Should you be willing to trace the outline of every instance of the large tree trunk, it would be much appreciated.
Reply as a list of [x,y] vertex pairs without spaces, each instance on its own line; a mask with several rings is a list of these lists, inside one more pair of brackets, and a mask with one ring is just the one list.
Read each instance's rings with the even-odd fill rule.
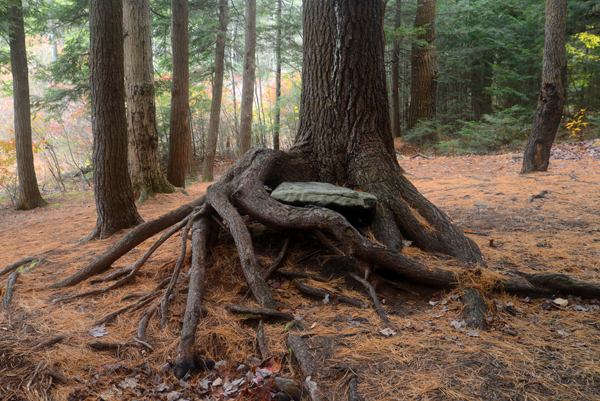
[[215,73],[212,91],[212,98],[207,147],[204,157],[202,181],[212,181],[215,155],[219,130],[224,73],[224,58],[226,34],[227,28],[228,0],[220,0],[219,25],[216,43],[215,66]]
[[380,199],[374,223],[375,233],[379,240],[393,249],[401,250],[403,237],[413,241],[421,248],[430,251],[448,253],[461,259],[483,263],[478,247],[452,224],[446,215],[423,197],[405,177],[395,157],[391,132],[388,102],[385,87],[385,68],[383,55],[382,2],[377,0],[363,1],[322,1],[304,3],[304,65],[313,68],[303,68],[300,125],[295,147],[313,160],[314,180],[332,183],[340,183],[375,194]]
[[123,33],[123,0],[112,0],[106,1],[90,0],[90,76],[92,127],[94,140],[93,145],[94,191],[98,217],[95,229],[89,238],[105,238],[120,230],[139,224],[142,220],[137,210],[128,170],[127,128],[125,104]]
[[124,0],[124,34],[125,72],[127,99],[127,110],[129,134],[129,170],[135,197],[142,201],[156,193],[169,193],[174,191],[173,187],[164,177],[159,166],[158,143],[158,136],[156,124],[155,90],[154,85],[154,74],[152,58],[152,37],[149,0]]
[[37,183],[32,146],[31,112],[30,112],[29,89],[28,70],[22,4],[20,0],[11,0],[10,5],[10,13],[11,21],[9,39],[11,62],[11,70],[13,78],[14,122],[15,142],[17,161],[17,171],[19,186],[19,201],[16,209],[27,210],[47,205],[41,195]]
[[536,113],[534,119],[533,126],[525,149],[521,174],[526,174],[535,171],[547,171],[551,148],[561,119],[566,98],[566,72],[567,68],[565,40],[567,8],[567,0],[546,0],[546,9],[545,36],[543,59],[542,84]]
[[188,0],[172,0],[172,20],[171,43],[173,59],[170,130],[169,145],[169,158],[167,172],[167,180],[177,187],[185,187],[186,177],[193,175],[193,162],[189,102],[189,48],[188,25]]
[[420,120],[429,120],[434,118],[436,114],[436,103],[437,81],[438,76],[434,44],[436,36],[435,24],[436,0],[419,0],[417,6],[417,13],[414,24],[414,28],[425,28],[425,33],[417,37],[427,43],[423,44],[414,43],[412,47],[412,70],[411,93],[409,116],[407,129],[412,129]]
[[[395,39],[393,44],[391,66],[391,72],[392,112],[392,134],[395,139],[401,136],[400,115],[399,86],[399,56],[401,39],[398,35]],[[397,0],[395,7],[395,20],[394,29],[397,30],[401,27],[402,5],[402,0]]]
[[255,81],[255,56],[256,34],[256,0],[247,0],[245,11],[245,51],[243,69],[243,82],[240,117],[239,152],[240,156],[247,152],[251,147],[252,135],[253,102],[253,96]]

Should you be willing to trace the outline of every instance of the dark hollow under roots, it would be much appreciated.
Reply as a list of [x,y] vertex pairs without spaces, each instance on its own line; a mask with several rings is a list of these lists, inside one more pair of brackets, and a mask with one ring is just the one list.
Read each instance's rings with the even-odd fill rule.
[[[143,306],[150,305],[140,320],[136,341],[143,342],[148,321],[158,310],[162,312],[163,328],[168,308],[169,296],[177,283],[179,272],[184,262],[187,241],[191,232],[192,258],[188,296],[175,371],[180,378],[189,370],[203,364],[194,351],[196,325],[207,312],[202,305],[208,249],[218,236],[220,230],[227,230],[234,240],[246,282],[257,303],[265,310],[277,311],[278,305],[265,280],[278,268],[278,262],[269,267],[262,265],[254,250],[246,216],[269,228],[283,233],[308,232],[333,254],[356,259],[359,276],[355,276],[373,296],[375,306],[383,321],[387,323],[387,318],[367,280],[372,271],[389,270],[400,276],[434,288],[452,288],[461,284],[471,288],[478,288],[477,280],[488,280],[487,288],[523,294],[546,295],[559,291],[590,298],[600,298],[600,286],[575,280],[562,274],[527,274],[516,272],[508,278],[487,273],[478,247],[454,225],[446,215],[421,196],[404,177],[396,177],[410,187],[410,196],[404,198],[399,191],[396,197],[387,203],[380,202],[372,219],[376,239],[388,247],[366,237],[341,214],[333,210],[320,207],[296,207],[280,203],[269,195],[269,189],[285,181],[314,181],[310,165],[301,152],[290,152],[256,149],[246,154],[217,182],[209,187],[205,195],[188,204],[134,228],[103,254],[70,277],[52,286],[56,288],[71,286],[107,270],[117,260],[136,246],[157,233],[170,228],[134,265],[124,270],[113,284],[103,289],[59,299],[57,301],[101,293],[125,284],[132,278],[151,255],[166,239],[178,230],[183,230],[181,254],[168,285],[164,282],[143,298]],[[396,235],[388,236],[392,222],[401,237],[423,244],[434,244],[444,240],[440,246],[425,246],[435,251],[448,253],[466,263],[481,265],[473,269],[464,269],[464,273],[427,266],[402,254]],[[397,224],[402,221],[419,221],[422,227],[407,229]],[[399,210],[415,214],[408,217],[395,214]],[[152,302],[166,284],[166,289],[158,301]],[[139,301],[117,312],[133,310]],[[411,238],[409,234],[419,232],[420,238]]]

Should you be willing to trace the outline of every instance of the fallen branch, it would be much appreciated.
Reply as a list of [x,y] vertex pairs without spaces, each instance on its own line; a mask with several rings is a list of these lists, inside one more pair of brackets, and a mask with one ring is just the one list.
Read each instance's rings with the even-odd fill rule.
[[254,308],[246,307],[235,305],[226,305],[225,309],[233,313],[246,314],[258,315],[258,316],[284,319],[285,320],[290,321],[294,320],[294,316],[292,314],[276,310],[267,309],[263,308]]
[[380,303],[376,293],[371,284],[362,278],[357,275],[353,273],[349,272],[349,275],[361,284],[367,289],[371,296],[373,300],[375,309],[380,317],[386,324],[390,324],[389,318],[387,316]]
[[[283,260],[289,246],[290,242],[290,237],[286,237],[284,244],[275,261],[268,267],[266,271],[262,276],[265,281],[269,279],[272,274],[276,271]],[[242,299],[242,303],[247,299],[250,293],[250,290],[248,290]]]
[[338,295],[325,290],[315,288],[301,283],[295,278],[292,282],[298,289],[304,293],[322,298],[328,297],[332,301],[336,301],[350,304],[356,306],[360,308],[366,308],[367,306],[364,302],[350,297]]
[[65,335],[58,335],[40,343],[32,348],[31,349],[32,351],[36,351],[45,347],[56,344],[63,341],[65,339],[73,336],[75,335],[69,334]]
[[461,298],[461,299],[465,306],[462,313],[466,324],[469,327],[482,330],[487,330],[488,327],[486,319],[486,314],[488,307],[482,294],[478,291],[472,288],[466,287]]
[[140,300],[136,302],[118,310],[100,319],[93,324],[93,326],[100,326],[109,323],[113,320],[118,316],[124,313],[132,312],[141,308],[160,295],[161,294],[157,292],[153,292]]

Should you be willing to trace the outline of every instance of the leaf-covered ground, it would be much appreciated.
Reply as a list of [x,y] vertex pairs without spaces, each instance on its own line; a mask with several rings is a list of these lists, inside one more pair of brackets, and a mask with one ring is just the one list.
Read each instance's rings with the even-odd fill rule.
[[[231,239],[222,234],[222,244],[213,250],[206,285],[211,289],[203,301],[210,314],[198,326],[197,344],[199,351],[219,364],[209,372],[197,371],[180,381],[173,378],[168,361],[176,356],[185,305],[187,277],[180,279],[165,330],[161,330],[159,319],[155,317],[148,328],[147,347],[133,341],[142,310],[121,315],[102,329],[93,331],[95,321],[137,300],[126,296],[146,293],[171,272],[180,247],[180,237],[171,238],[146,264],[134,282],[105,295],[61,303],[51,302],[59,295],[78,293],[102,285],[86,283],[74,288],[49,291],[46,286],[70,274],[110,246],[117,238],[76,246],[76,241],[92,231],[95,221],[93,195],[87,190],[51,196],[52,207],[19,213],[5,208],[0,213],[0,268],[23,257],[48,251],[45,261],[18,276],[14,299],[9,309],[0,306],[0,400],[119,400],[266,399],[277,393],[275,379],[298,379],[300,371],[286,341],[289,333],[302,335],[315,362],[314,381],[326,399],[347,400],[350,379],[357,377],[357,393],[364,399],[474,400],[479,399],[534,400],[600,400],[600,325],[598,301],[557,294],[551,298],[535,299],[490,293],[490,331],[476,331],[462,326],[460,291],[435,293],[407,282],[403,291],[379,282],[377,291],[393,325],[389,331],[371,307],[364,309],[302,295],[287,277],[278,275],[270,281],[271,288],[284,310],[301,319],[307,330],[292,328],[286,321],[266,321],[264,327],[269,360],[262,360],[256,342],[257,321],[225,311],[225,304],[239,304],[246,290]],[[399,160],[418,189],[453,218],[481,247],[489,268],[506,275],[517,269],[528,272],[564,272],[586,281],[600,283],[600,152],[590,141],[557,145],[549,172],[519,176],[521,161],[516,154],[449,157],[399,155]],[[331,256],[309,237],[294,237],[284,264],[285,269],[320,273],[320,266],[331,266]],[[189,194],[159,195],[139,207],[144,219],[155,217],[202,194],[207,184],[196,184],[186,189]],[[276,257],[285,239],[257,226],[254,239],[258,253],[267,263]],[[349,289],[341,278],[329,282],[305,281],[311,285],[373,303],[359,288]],[[409,246],[404,252],[424,263],[440,267],[461,265],[451,259],[429,255]],[[98,351],[89,346],[94,340],[129,344],[117,349]],[[135,261],[149,245],[149,240],[128,255],[115,269]],[[59,343],[34,349],[37,344],[59,335],[66,335]]]

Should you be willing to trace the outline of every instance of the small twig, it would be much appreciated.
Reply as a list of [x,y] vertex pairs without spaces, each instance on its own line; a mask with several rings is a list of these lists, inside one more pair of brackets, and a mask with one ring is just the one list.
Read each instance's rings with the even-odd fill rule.
[[338,335],[337,337],[341,338],[348,337],[352,337],[357,335],[366,334],[371,334],[371,332],[367,330],[362,330],[362,331],[350,333],[346,333]]
[[53,345],[62,341],[67,338],[74,336],[73,334],[69,334],[65,335],[58,335],[40,343],[32,348],[30,350],[35,351],[51,345]]
[[110,322],[118,316],[123,313],[132,312],[141,308],[160,295],[160,292],[154,292],[147,295],[138,301],[125,307],[118,310],[100,319],[93,324],[93,326],[100,326]]
[[466,234],[469,234],[481,236],[489,236],[489,234],[481,232],[478,232],[467,230],[462,231]]
[[133,340],[143,345],[152,351],[154,351],[154,348],[149,344],[148,343],[141,340],[135,337],[133,337]]
[[47,368],[44,373],[49,376],[50,376],[55,379],[68,385],[73,385],[72,381],[60,373],[51,369]]
[[386,279],[380,276],[380,279],[384,281],[386,283],[394,287],[407,292],[420,298],[420,294],[408,288],[408,286],[402,284],[391,280]]
[[326,278],[316,275],[308,273],[302,272],[293,271],[289,270],[279,269],[278,272],[280,274],[289,277],[308,278],[316,281],[323,282],[330,282]]
[[143,345],[138,342],[128,342],[124,343],[116,342],[107,342],[95,341],[88,343],[88,346],[96,350],[115,350],[113,349],[119,350],[124,347],[129,346],[139,347]]
[[261,308],[254,308],[246,307],[235,305],[226,305],[225,309],[233,313],[247,314],[260,315],[258,316],[268,317],[279,318],[290,321],[294,320],[294,316],[292,314],[276,310],[267,309]]
[[30,391],[30,387],[33,381],[37,376],[41,367],[44,362],[43,360],[39,362],[35,370],[32,375],[31,379],[29,381],[26,386],[27,390]]
[[369,292],[373,300],[375,308],[380,317],[386,324],[390,324],[390,322],[378,299],[377,295],[370,283],[362,278],[353,273],[350,272],[349,275],[363,285]]
[[366,308],[367,306],[364,302],[350,297],[342,296],[335,294],[325,290],[315,288],[301,283],[295,278],[292,282],[299,290],[307,294],[324,298],[328,296],[331,301],[336,301],[350,304],[356,306],[360,308]]
[[263,322],[264,321],[260,320],[257,331],[257,338],[259,349],[261,353],[262,359],[265,360],[268,358],[268,354],[265,342],[265,339],[263,327]]
[[345,253],[338,248],[319,230],[312,230],[312,234],[328,249],[333,253],[336,255],[341,256],[345,256]]
[[[275,261],[268,267],[267,271],[263,274],[263,278],[265,281],[269,279],[272,274],[277,270],[283,260],[289,246],[290,242],[290,237],[287,237],[282,248],[277,257]],[[243,303],[249,296],[251,291],[247,289],[247,292],[242,299]],[[260,263],[260,261],[262,260],[258,259]]]

